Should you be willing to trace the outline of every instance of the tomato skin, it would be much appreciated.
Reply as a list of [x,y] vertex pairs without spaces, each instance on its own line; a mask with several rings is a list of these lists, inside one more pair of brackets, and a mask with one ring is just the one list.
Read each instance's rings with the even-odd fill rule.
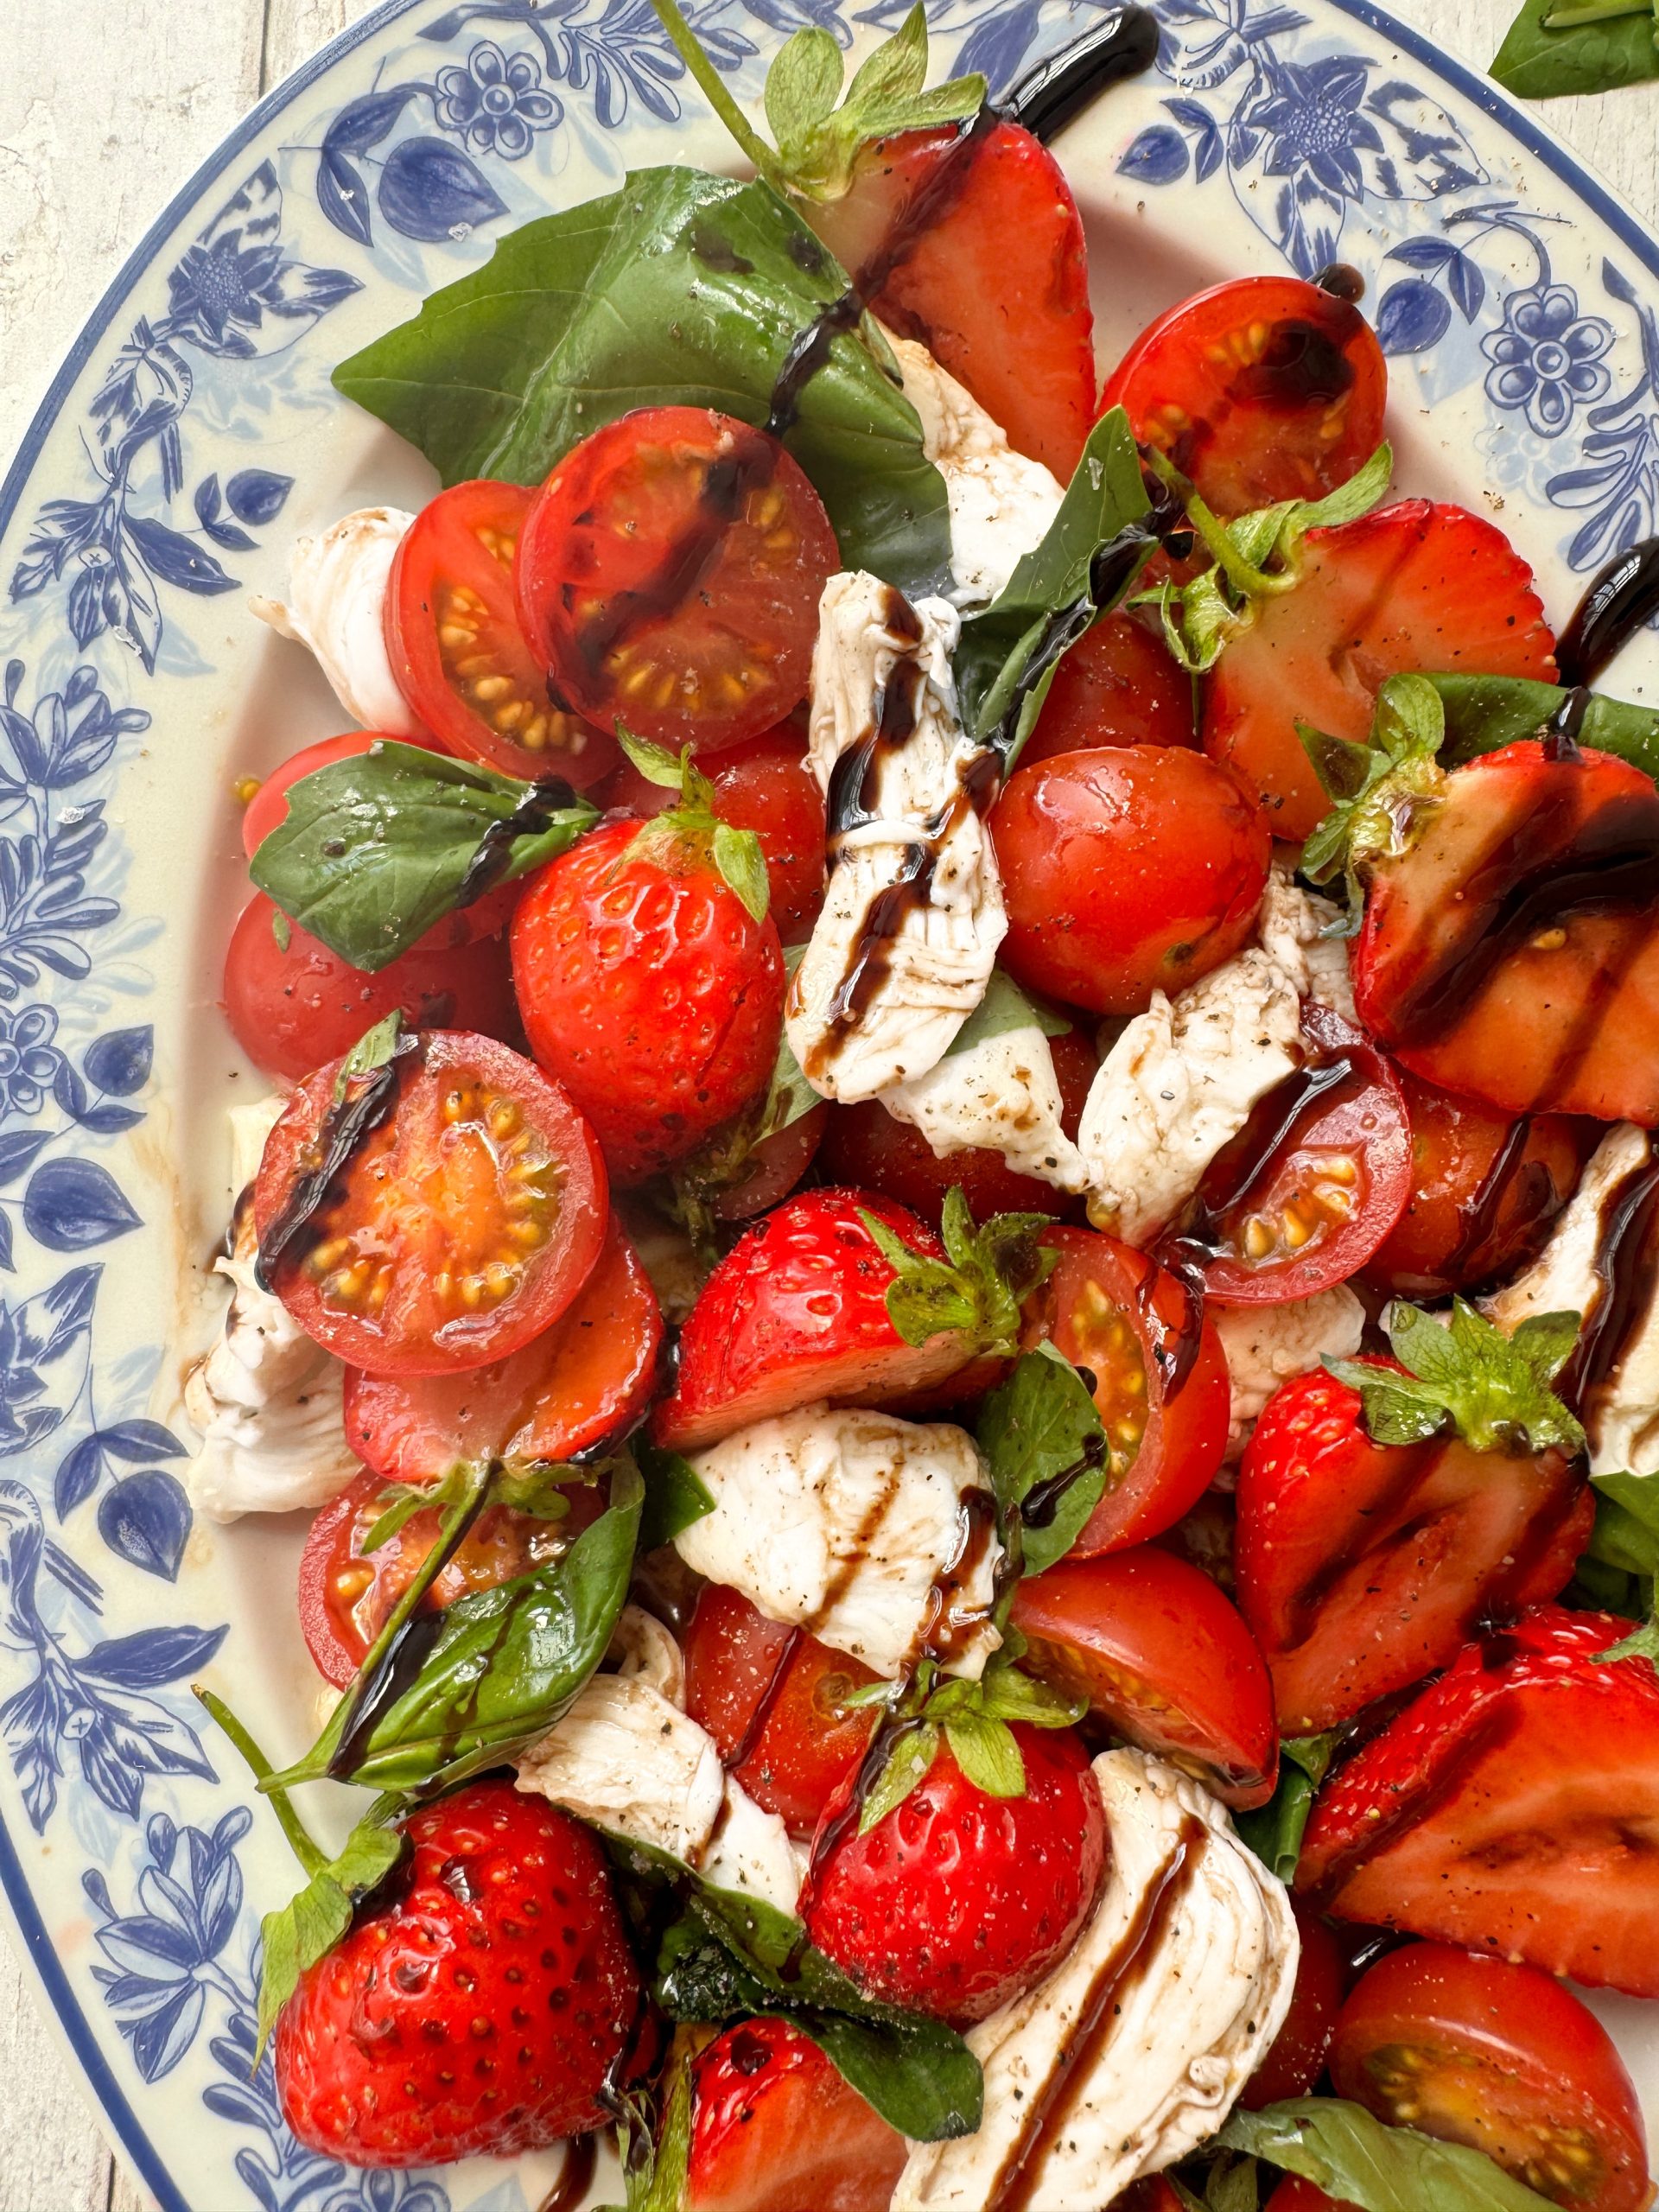
[[1138,439],[1158,446],[1190,477],[1208,505],[1225,518],[1288,499],[1318,499],[1350,478],[1381,441],[1387,391],[1387,368],[1376,335],[1352,304],[1295,276],[1230,279],[1179,302],[1143,331],[1106,381],[1101,410],[1123,404]]
[[[1096,1398],[1115,1452],[1133,1450],[1118,1481],[1109,1484],[1073,1548],[1073,1558],[1123,1550],[1170,1528],[1198,1501],[1220,1465],[1229,1427],[1230,1392],[1224,1354],[1217,1331],[1186,1285],[1142,1252],[1103,1234],[1062,1226],[1046,1231],[1042,1242],[1060,1253],[1058,1267],[1026,1303],[1025,1349],[1047,1338],[1069,1359],[1096,1376]],[[1125,1427],[1141,1430],[1138,1444],[1122,1432]]]
[[999,957],[1020,982],[1098,1014],[1131,1014],[1144,1010],[1156,988],[1173,995],[1231,957],[1251,937],[1268,873],[1272,839],[1265,818],[1230,777],[1194,751],[1141,745],[1071,753],[1016,770],[989,817],[1010,923]]
[[841,1713],[835,1700],[879,1678],[860,1661],[829,1648],[806,1632],[771,1621],[736,1589],[709,1583],[702,1590],[683,1642],[687,1712],[713,1737],[725,1765],[762,1808],[779,1815],[798,1839],[810,1836],[829,1796],[855,1776],[876,1722],[869,1710]]
[[[527,1060],[495,1041],[467,1032],[420,1032],[415,1051],[400,1061],[392,1108],[365,1138],[298,1238],[276,1265],[273,1287],[306,1332],[349,1364],[386,1374],[443,1374],[505,1357],[552,1325],[579,1294],[600,1255],[608,1213],[606,1168],[595,1138],[563,1090]],[[316,1161],[315,1140],[333,1101],[340,1061],[321,1067],[296,1088],[266,1142],[255,1186],[254,1211],[259,1236],[266,1236],[299,1176]]]
[[1242,1618],[1207,1575],[1171,1553],[1148,1546],[1089,1558],[1068,1558],[1018,1586],[1012,1612],[1013,1624],[1028,1639],[1028,1669],[1074,1696],[1088,1696],[1092,1709],[1129,1740],[1194,1771],[1228,1804],[1238,1809],[1262,1804],[1273,1794],[1279,1758],[1272,1690],[1266,1667]]
[[1645,2133],[1634,2085],[1607,2031],[1570,1989],[1541,1970],[1434,1942],[1418,1942],[1389,1954],[1363,1976],[1343,2007],[1330,2062],[1337,2094],[1362,2104],[1389,2125],[1406,2121],[1425,2133],[1483,2151],[1529,2187],[1580,2212],[1643,2212],[1651,2197]]
[[769,1211],[800,1184],[817,1154],[830,1111],[827,1101],[763,1140],[752,1149],[735,1179],[710,1195],[710,1208],[716,1220],[745,1222]]
[[[613,737],[559,709],[518,621],[514,590],[514,558],[534,494],[522,486],[477,479],[444,490],[422,510],[399,546],[389,582],[385,618],[387,648],[396,680],[416,714],[448,751],[527,781],[557,775],[581,789],[607,773],[620,756]],[[507,689],[493,696],[480,694],[504,680]]]
[[1439,1297],[1510,1275],[1536,1256],[1552,1222],[1571,1195],[1599,1129],[1564,1116],[1525,1116],[1525,1124],[1467,1096],[1455,1096],[1402,1069],[1398,1076],[1412,1133],[1411,1186],[1405,1211],[1363,1269],[1367,1281],[1376,1290],[1412,1298]]
[[1280,2183],[1268,2201],[1266,2212],[1359,2212],[1350,2200],[1333,2199],[1311,2182],[1296,2176],[1287,2176]]
[[[411,1027],[445,1028],[463,1019],[474,1031],[505,1040],[520,1033],[506,949],[500,938],[461,935],[445,945],[433,942],[451,925],[441,923],[416,946],[372,976],[353,968],[315,938],[287,920],[264,893],[256,893],[238,919],[227,947],[222,1001],[228,1025],[245,1055],[267,1074],[296,1082],[325,1060],[340,1057],[385,1014],[399,1009]],[[286,947],[276,941],[279,925],[287,933]]]
[[1098,621],[1060,660],[1038,720],[1018,759],[1021,767],[1070,753],[1127,745],[1197,747],[1193,679],[1180,668],[1153,627],[1130,613],[1120,612]]
[[[830,1179],[879,1191],[938,1228],[948,1190],[961,1187],[976,1222],[1000,1211],[1038,1211],[1066,1219],[1082,1219],[1082,1201],[1037,1179],[1021,1174],[1006,1166],[1001,1154],[979,1147],[937,1156],[918,1128],[896,1119],[878,1099],[830,1107],[821,1153]],[[1081,1028],[1048,1039],[1062,1103],[1062,1128],[1073,1139],[1098,1064],[1094,1046]]]
[[[556,465],[536,496],[520,538],[516,579],[521,624],[557,696],[605,728],[620,715],[640,734],[666,746],[728,743],[763,731],[785,716],[805,695],[823,586],[840,565],[835,537],[822,502],[799,465],[773,437],[731,416],[686,405],[637,410],[590,435]],[[730,486],[730,502],[711,505],[710,486]]]
[[1322,2075],[1345,1993],[1348,1970],[1343,1948],[1326,1922],[1300,1902],[1292,1904],[1302,1942],[1290,2010],[1277,2036],[1237,2101],[1247,2110],[1260,2110],[1271,2104],[1311,2094]]

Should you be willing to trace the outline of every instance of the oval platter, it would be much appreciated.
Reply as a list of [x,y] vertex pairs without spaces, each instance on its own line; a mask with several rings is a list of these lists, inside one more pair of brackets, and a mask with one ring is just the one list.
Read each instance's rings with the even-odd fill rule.
[[[330,369],[531,215],[613,189],[626,168],[679,159],[734,164],[644,0],[389,0],[277,89],[234,131],[156,223],[86,324],[22,444],[0,499],[0,1881],[50,2010],[126,2161],[167,2212],[531,2212],[558,2183],[561,2156],[422,2173],[357,2174],[299,2147],[281,2123],[267,2058],[253,2066],[258,1917],[296,1886],[276,1823],[190,1694],[198,1679],[219,1688],[281,1758],[314,1733],[317,1694],[290,1601],[302,1522],[196,1522],[181,1479],[192,1448],[181,1382],[216,1320],[209,1271],[231,1198],[226,1105],[264,1086],[238,1057],[215,1005],[224,943],[244,887],[234,784],[338,726],[339,710],[305,657],[251,620],[247,597],[281,589],[290,539],[367,500],[417,505],[435,486],[423,462],[332,391]],[[1539,124],[1484,79],[1367,0],[1156,0],[1164,35],[1155,72],[1101,99],[1057,144],[1087,219],[1103,360],[1173,299],[1227,275],[1353,264],[1389,360],[1399,484],[1491,513],[1533,563],[1558,621],[1590,569],[1659,524],[1659,242]],[[738,92],[753,100],[781,39],[813,20],[857,48],[897,24],[904,0],[699,0],[691,18]],[[931,10],[937,71],[983,69],[995,89],[1088,27],[1096,10],[1043,0],[943,0]],[[1659,2131],[1659,2035],[1633,2003],[1602,1999]],[[1651,696],[1659,654],[1650,632],[1629,649],[1611,688]],[[590,2202],[620,2198],[620,2177],[601,2163]]]

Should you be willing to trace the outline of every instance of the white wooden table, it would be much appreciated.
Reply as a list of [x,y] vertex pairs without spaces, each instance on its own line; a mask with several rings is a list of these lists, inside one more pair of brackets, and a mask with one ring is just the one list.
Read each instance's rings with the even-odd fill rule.
[[[366,11],[372,0],[9,0],[0,14],[0,463],[13,447],[62,353],[107,280],[168,195],[252,103],[328,36]],[[115,2163],[8,1947],[0,1948],[0,2212],[134,2212],[148,2202]],[[1597,99],[1553,102],[1541,112],[1641,215],[1659,216],[1659,85]],[[1491,56],[1516,0],[1462,0],[1454,12],[1441,1],[1432,11],[1468,58],[1482,65]],[[1413,10],[1428,18],[1428,0]]]

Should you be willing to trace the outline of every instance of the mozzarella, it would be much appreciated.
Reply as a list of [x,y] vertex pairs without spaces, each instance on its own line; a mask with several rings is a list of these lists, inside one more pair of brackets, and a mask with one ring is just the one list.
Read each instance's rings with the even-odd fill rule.
[[[1001,1639],[989,1623],[1001,1548],[988,1529],[988,1478],[971,1438],[949,1424],[918,1425],[884,1413],[814,1404],[749,1427],[695,1457],[692,1463],[715,1506],[673,1540],[682,1560],[709,1580],[737,1588],[774,1621],[796,1624],[889,1679],[897,1679],[929,1649],[939,1654],[946,1671],[976,1679]],[[950,1635],[938,1634],[942,1603]]]
[[1116,1751],[1094,1761],[1111,1837],[1110,1872],[1093,1917],[1066,1958],[1035,1990],[966,2033],[984,2071],[985,2114],[978,2133],[953,2142],[913,2145],[892,2201],[892,2212],[985,2212],[1019,2174],[1021,2199],[1040,2212],[1097,2212],[1141,2176],[1164,2170],[1214,2133],[1281,2027],[1290,2003],[1300,1952],[1299,1933],[1282,1886],[1237,1840],[1224,1810],[1195,1783],[1167,1765],[1132,1751]]
[[1061,1126],[1062,1103],[1047,1038],[1035,1021],[987,1037],[966,1049],[949,1052],[928,1073],[878,1093],[888,1113],[920,1130],[937,1157],[974,1147],[998,1152],[1009,1168],[1074,1192],[1085,1186],[1086,1173],[1081,1155]]
[[1209,1310],[1221,1339],[1231,1390],[1227,1459],[1236,1459],[1256,1419],[1282,1382],[1317,1368],[1324,1357],[1348,1357],[1360,1350],[1366,1319],[1363,1306],[1345,1283],[1312,1296],[1274,1306],[1229,1307],[1212,1306]]
[[1090,1179],[1091,1222],[1133,1245],[1146,1246],[1193,1197],[1211,1160],[1242,1130],[1255,1103],[1299,1065],[1300,1000],[1295,981],[1262,950],[1250,948],[1171,1000],[1156,991],[1147,1011],[1128,1023],[1096,1075],[1080,1124],[1078,1144]]
[[963,607],[989,603],[1005,588],[1020,559],[1039,544],[1058,512],[1065,493],[1046,466],[1014,451],[1000,425],[920,343],[884,331],[901,372],[904,392],[920,418],[924,450],[944,478],[950,512],[954,599]]
[[[851,1103],[925,1074],[937,1065],[985,991],[1007,923],[995,852],[976,802],[975,778],[989,757],[963,734],[949,659],[957,642],[960,618],[944,601],[926,598],[912,608],[895,590],[865,573],[831,576],[823,594],[811,680],[810,763],[827,793],[842,757],[856,750],[864,765],[846,764],[858,783],[852,819],[830,835],[827,897],[791,986],[785,1014],[789,1041],[808,1079],[823,1096]],[[883,897],[893,910],[884,928],[880,924]]]
[[606,1657],[620,1675],[642,1681],[671,1705],[683,1711],[685,1707],[684,1669],[681,1648],[665,1624],[639,1605],[628,1604],[621,1609]]
[[638,1673],[594,1675],[556,1727],[518,1760],[517,1787],[525,1794],[537,1794],[601,1829],[671,1854],[719,1885],[747,1891],[792,1913],[800,1891],[801,1869],[781,1820],[759,1808],[737,1783],[726,1778],[716,1747],[705,1731]]
[[1341,910],[1332,901],[1304,889],[1296,882],[1290,861],[1274,856],[1258,919],[1257,938],[1265,955],[1291,980],[1300,995],[1328,1006],[1351,1021],[1357,1021],[1347,940],[1327,933],[1342,920]]
[[343,708],[362,728],[396,736],[416,735],[422,728],[395,681],[385,639],[384,619],[392,563],[415,517],[404,511],[378,506],[349,513],[315,537],[299,537],[290,556],[287,603],[257,596],[250,603],[252,613],[280,634],[310,649]]

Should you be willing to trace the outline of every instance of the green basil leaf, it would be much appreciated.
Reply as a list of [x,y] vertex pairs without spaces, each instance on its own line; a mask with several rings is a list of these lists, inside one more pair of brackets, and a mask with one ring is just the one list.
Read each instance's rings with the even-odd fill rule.
[[[1010,1377],[985,1398],[976,1435],[1005,1520],[1020,1515],[1024,1573],[1039,1574],[1067,1554],[1103,1493],[1108,1468],[1107,1440],[1090,1392],[1076,1369],[1050,1343],[1022,1356]],[[1035,1491],[1034,1519],[1026,1520],[1024,1507]]]
[[285,820],[262,841],[249,869],[253,881],[283,912],[355,968],[372,974],[391,963],[458,906],[463,885],[485,839],[518,818],[529,825],[510,839],[498,880],[513,880],[561,854],[599,817],[587,801],[542,808],[534,804],[534,788],[472,763],[389,741],[299,779],[289,787]]
[[1598,1497],[1597,1521],[1590,1553],[1602,1563],[1648,1579],[1659,1578],[1659,1474],[1639,1475],[1614,1472],[1591,1478]]
[[[1437,674],[1423,678],[1440,696],[1445,712],[1445,737],[1440,756],[1444,766],[1457,766],[1520,741],[1537,737],[1560,709],[1568,693],[1560,688],[1528,679]],[[1592,692],[1577,735],[1583,746],[1613,753],[1659,780],[1659,711]]]
[[1388,2126],[1358,2105],[1334,2099],[1304,2097],[1252,2113],[1236,2109],[1215,2139],[1224,2147],[1252,2155],[1312,2182],[1328,2195],[1363,2212],[1547,2212],[1547,2200],[1514,2179],[1484,2154],[1460,2145],[1440,2141],[1408,2128]]
[[715,1509],[715,1499],[690,1462],[680,1454],[657,1446],[643,1436],[634,1439],[632,1448],[645,1483],[645,1497],[637,1545],[641,1554],[661,1547]]
[[1555,30],[1544,29],[1544,19],[1561,4],[1561,0],[1524,0],[1491,67],[1492,77],[1517,98],[1540,99],[1570,94],[1599,92],[1659,76],[1659,48],[1656,48],[1653,15],[1645,6],[1640,14],[1591,23],[1577,29]]
[[1015,1030],[1035,1027],[1046,1039],[1070,1033],[1074,1025],[1049,1003],[1031,996],[1000,968],[994,969],[981,1001],[947,1048],[945,1058],[958,1055]]
[[304,1972],[342,1940],[350,1927],[357,1900],[375,1888],[402,1859],[407,1840],[402,1830],[391,1825],[403,1801],[388,1797],[378,1802],[353,1829],[339,1855],[315,1874],[287,1905],[264,1915],[261,1924],[263,1961],[258,2007],[257,2053],[261,2052],[277,2017]]
[[1319,1784],[1322,1782],[1337,1748],[1349,1732],[1340,1727],[1319,1736],[1281,1740],[1280,1777],[1273,1796],[1265,1806],[1235,1815],[1235,1823],[1241,1839],[1281,1882],[1288,1885],[1294,1878],[1305,1832]]
[[[677,404],[711,408],[758,425],[766,423],[778,376],[795,340],[847,288],[848,277],[795,212],[769,187],[671,166],[632,173],[620,192],[529,223],[500,241],[488,264],[426,299],[417,316],[354,355],[334,372],[336,386],[417,445],[450,484],[479,475],[536,485],[580,439],[637,408]],[[866,568],[910,594],[933,588],[950,569],[949,514],[942,477],[923,453],[919,419],[861,335],[842,332],[801,393],[798,416],[785,441],[826,503],[846,569]]]

